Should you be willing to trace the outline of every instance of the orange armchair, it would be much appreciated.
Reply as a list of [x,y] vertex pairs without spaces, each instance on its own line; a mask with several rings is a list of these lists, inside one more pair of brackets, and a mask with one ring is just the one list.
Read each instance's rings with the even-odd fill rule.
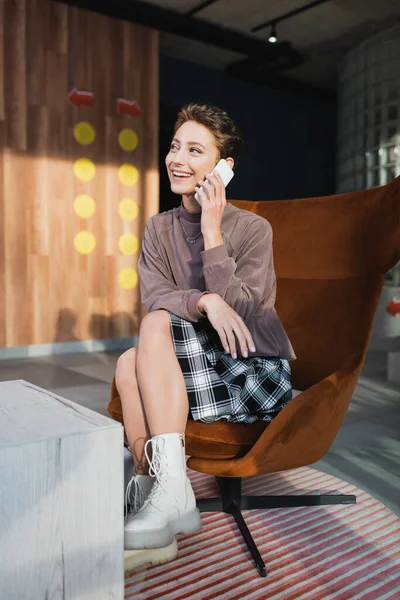
[[[276,309],[296,352],[297,360],[291,362],[293,388],[301,391],[276,417],[270,425],[260,421],[254,424],[204,423],[188,420],[186,435],[189,468],[216,476],[221,489],[221,497],[197,501],[201,510],[222,510],[234,516],[261,574],[265,576],[265,566],[240,512],[241,508],[265,508],[355,502],[355,496],[319,496],[247,497],[241,496],[241,478],[305,466],[320,460],[334,441],[343,420],[364,363],[374,319],[386,272],[400,261],[400,177],[388,185],[370,190],[318,198],[263,202],[236,201],[231,204],[263,216],[271,223],[274,235],[273,249],[277,283]],[[113,382],[109,413],[122,423],[122,411],[117,391]]]

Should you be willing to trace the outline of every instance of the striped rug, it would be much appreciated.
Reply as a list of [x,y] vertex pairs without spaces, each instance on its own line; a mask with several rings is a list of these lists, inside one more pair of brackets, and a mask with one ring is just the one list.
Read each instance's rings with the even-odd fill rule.
[[[243,493],[247,495],[333,493],[356,494],[358,504],[316,507],[242,511],[245,519],[267,567],[267,578],[261,578],[232,517],[221,513],[202,513],[203,530],[196,535],[178,537],[179,554],[175,561],[160,566],[142,567],[126,577],[126,599],[141,600],[249,600],[275,599],[280,600],[400,600],[400,519],[368,494],[341,480],[310,468],[302,468],[269,475],[263,475],[243,481]],[[213,477],[190,471],[189,475],[198,498],[218,495],[217,486]]]

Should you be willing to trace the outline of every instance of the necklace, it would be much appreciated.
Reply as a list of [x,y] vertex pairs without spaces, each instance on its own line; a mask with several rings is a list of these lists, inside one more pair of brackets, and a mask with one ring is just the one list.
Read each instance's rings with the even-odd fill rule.
[[186,236],[186,241],[190,243],[190,244],[194,244],[196,240],[201,234],[202,232],[200,231],[194,238],[189,236],[187,233],[181,220],[180,221],[184,233]]

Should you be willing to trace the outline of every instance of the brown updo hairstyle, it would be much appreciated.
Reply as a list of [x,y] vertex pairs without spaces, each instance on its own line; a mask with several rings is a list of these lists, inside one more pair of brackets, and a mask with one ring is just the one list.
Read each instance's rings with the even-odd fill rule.
[[174,134],[186,121],[194,121],[208,128],[214,136],[218,148],[220,153],[220,157],[225,159],[229,157],[233,158],[236,164],[238,157],[243,145],[243,143],[235,123],[223,109],[210,105],[193,102],[182,107],[177,116],[174,129]]

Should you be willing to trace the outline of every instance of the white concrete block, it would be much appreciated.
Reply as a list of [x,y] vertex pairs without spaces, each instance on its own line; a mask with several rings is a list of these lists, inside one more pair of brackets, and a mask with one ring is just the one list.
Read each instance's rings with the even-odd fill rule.
[[119,423],[22,380],[0,382],[0,598],[6,600],[37,600],[41,599],[86,600],[122,600],[124,596],[123,549],[123,429]]

